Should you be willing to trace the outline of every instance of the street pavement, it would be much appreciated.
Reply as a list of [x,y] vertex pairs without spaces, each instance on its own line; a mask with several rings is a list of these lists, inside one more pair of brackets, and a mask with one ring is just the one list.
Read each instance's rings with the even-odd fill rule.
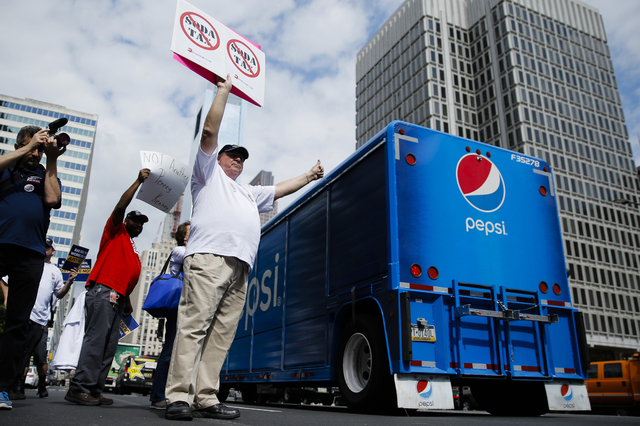
[[[417,425],[440,426],[458,425],[473,426],[597,426],[612,424],[624,426],[640,424],[639,417],[623,417],[582,414],[554,413],[532,418],[504,417],[495,417],[481,411],[442,411],[418,412],[408,416],[383,416],[349,413],[345,407],[315,405],[301,406],[290,404],[250,405],[229,400],[226,405],[237,408],[241,411],[241,417],[233,420],[195,419],[189,425],[216,424],[240,426],[317,426],[413,426]],[[35,390],[26,390],[27,400],[14,401],[14,408],[10,410],[0,410],[0,426],[135,426],[185,424],[184,422],[171,422],[164,419],[164,410],[149,410],[149,399],[138,394],[126,395],[107,395],[115,400],[113,406],[86,407],[66,402],[63,397],[69,388],[52,386],[48,390],[50,397],[39,399]]]

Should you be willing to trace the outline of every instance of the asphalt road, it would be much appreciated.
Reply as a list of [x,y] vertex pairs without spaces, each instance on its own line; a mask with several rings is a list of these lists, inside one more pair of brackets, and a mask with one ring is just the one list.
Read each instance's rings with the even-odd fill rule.
[[[532,418],[494,417],[485,412],[475,411],[444,411],[418,412],[411,416],[382,416],[355,414],[348,412],[345,407],[303,406],[276,404],[257,406],[232,401],[225,403],[241,410],[241,417],[233,420],[194,419],[190,424],[211,424],[275,426],[357,426],[419,425],[440,426],[464,424],[466,426],[492,426],[496,425],[515,426],[543,425],[548,426],[601,426],[606,424],[625,425],[639,425],[640,421],[638,417],[619,417],[588,414],[548,414],[544,416]],[[109,394],[114,400],[114,405],[110,406],[88,407],[80,406],[63,401],[67,387],[49,387],[49,398],[38,399],[35,390],[27,390],[27,400],[15,401],[13,410],[0,410],[0,426],[71,426],[75,425],[82,426],[104,425],[109,426],[140,426],[177,423],[164,420],[164,411],[150,410],[148,398],[136,394],[123,396]]]

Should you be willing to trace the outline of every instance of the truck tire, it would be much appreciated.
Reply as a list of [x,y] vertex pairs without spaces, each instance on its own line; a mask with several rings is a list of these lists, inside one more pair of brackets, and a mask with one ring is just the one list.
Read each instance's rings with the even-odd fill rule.
[[250,404],[254,404],[258,402],[258,397],[257,388],[255,384],[248,384],[250,385],[245,385],[241,387],[242,398],[243,402]]
[[507,416],[530,417],[543,415],[549,411],[548,407],[545,388],[543,382],[488,381],[486,382],[479,382],[471,387],[472,394],[482,409],[496,416]]
[[382,335],[381,326],[374,316],[368,315],[362,315],[349,323],[342,332],[338,352],[338,376],[341,393],[349,409],[358,412],[388,412],[397,409],[397,402],[394,383],[390,374],[385,340]]
[[297,403],[298,399],[295,394],[290,387],[285,387],[283,393],[283,399],[285,403]]

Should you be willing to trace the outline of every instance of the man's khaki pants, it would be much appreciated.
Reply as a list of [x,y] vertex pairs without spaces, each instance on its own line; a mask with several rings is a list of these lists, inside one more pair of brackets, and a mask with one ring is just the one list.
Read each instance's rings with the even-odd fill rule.
[[[219,374],[227,353],[232,343],[245,301],[248,276],[248,265],[234,257],[225,257],[212,254],[198,253],[184,258],[184,283],[178,310],[177,323],[177,330],[167,382],[166,397],[169,403],[180,401],[189,402],[190,389],[193,395],[192,409],[203,409],[219,403],[216,395],[219,385]],[[195,389],[191,386],[195,375]]]

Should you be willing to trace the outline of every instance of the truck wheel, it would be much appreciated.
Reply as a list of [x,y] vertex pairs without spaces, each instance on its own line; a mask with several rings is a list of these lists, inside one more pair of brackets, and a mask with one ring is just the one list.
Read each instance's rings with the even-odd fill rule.
[[471,387],[472,394],[481,407],[483,409],[496,416],[511,416],[528,417],[539,416],[548,412],[548,407],[545,388],[543,382],[501,382],[479,382]]
[[283,394],[283,396],[284,402],[289,403],[293,403],[297,402],[293,392],[291,388],[289,387],[285,387]]
[[381,326],[374,316],[368,315],[362,315],[349,323],[342,332],[338,354],[338,376],[341,393],[350,409],[358,412],[387,411],[396,409],[397,403],[395,388],[389,368],[385,341],[380,332]]
[[220,402],[225,402],[227,399],[229,395],[230,390],[230,386],[228,385],[220,385],[220,387],[217,393],[217,397]]
[[243,402],[250,404],[254,404],[257,403],[258,399],[258,395],[256,385],[246,385],[242,387],[241,388],[242,398]]

